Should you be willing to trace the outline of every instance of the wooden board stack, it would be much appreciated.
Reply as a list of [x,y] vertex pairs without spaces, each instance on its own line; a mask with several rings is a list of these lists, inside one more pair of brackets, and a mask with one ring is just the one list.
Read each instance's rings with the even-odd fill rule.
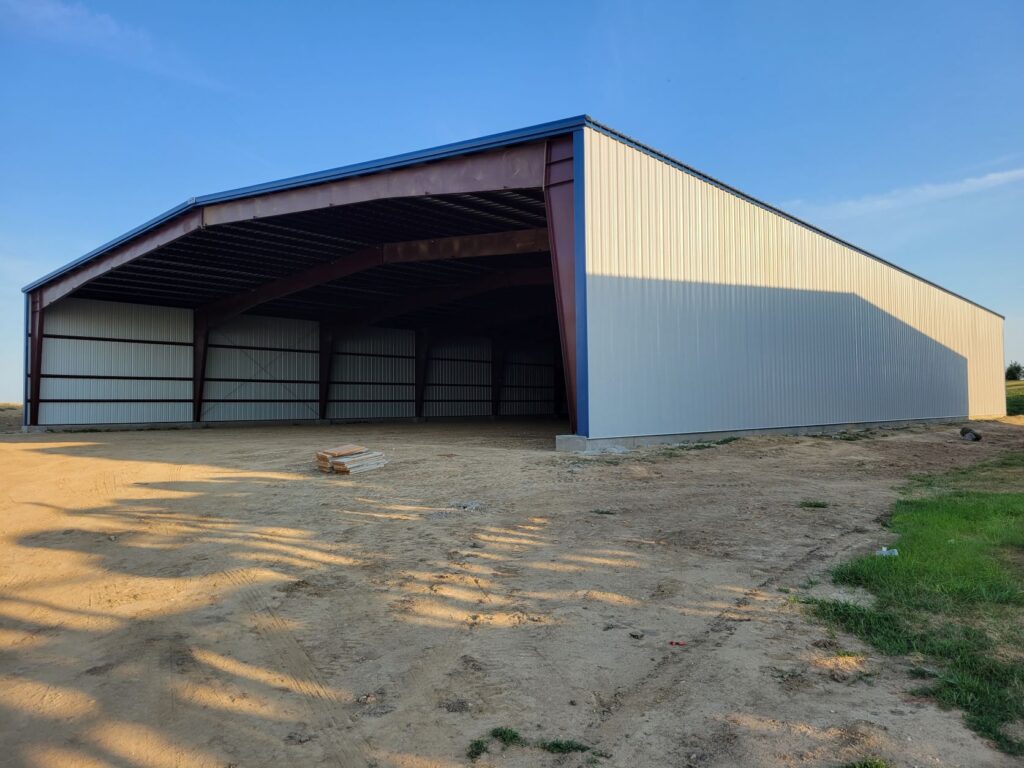
[[347,444],[338,447],[316,452],[315,457],[316,466],[320,471],[341,474],[355,474],[379,468],[387,464],[388,460],[381,451],[371,451],[361,445]]

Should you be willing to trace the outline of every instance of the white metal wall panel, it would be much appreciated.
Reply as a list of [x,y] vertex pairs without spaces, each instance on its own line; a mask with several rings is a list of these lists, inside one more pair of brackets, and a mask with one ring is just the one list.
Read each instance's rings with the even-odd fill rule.
[[68,335],[178,342],[192,344],[192,311],[185,309],[102,301],[67,298],[49,307],[45,311],[45,335]]
[[491,412],[491,386],[490,343],[487,338],[447,338],[432,345],[424,398],[424,415],[428,417],[435,416],[488,416]]
[[334,419],[366,419],[407,418],[415,416],[415,333],[410,330],[366,328],[336,338],[332,363],[332,382],[329,396],[328,417]]
[[68,298],[56,303],[45,311],[39,420],[41,425],[123,423],[154,423],[187,421],[191,418],[192,316],[190,311],[172,308]]
[[202,421],[223,421],[298,420],[318,418],[319,330],[316,322],[244,315],[210,331]]
[[191,421],[191,402],[175,403],[120,402],[116,403],[53,403],[41,402],[39,413],[39,425],[148,424],[153,423],[186,422]]
[[555,350],[549,347],[536,347],[528,349],[510,350],[506,356],[499,415],[509,416],[550,415],[554,413],[554,360]]
[[587,356],[590,437],[612,437],[1003,414],[1005,406],[1002,378],[1002,318],[606,135],[588,128],[585,132],[585,208]]
[[157,344],[144,342],[110,341],[91,339],[49,338],[49,328],[44,328],[42,376],[92,375],[99,378],[118,376],[138,377],[155,376],[191,376],[192,358],[192,345]]

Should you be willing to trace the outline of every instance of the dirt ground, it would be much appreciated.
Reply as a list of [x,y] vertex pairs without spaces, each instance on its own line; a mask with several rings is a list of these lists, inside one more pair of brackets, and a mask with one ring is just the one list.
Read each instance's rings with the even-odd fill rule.
[[[907,475],[970,464],[1024,444],[1024,418],[977,425],[986,438],[979,444],[961,442],[951,425],[875,432],[869,440],[758,436],[704,450],[583,457],[554,453],[552,437],[562,425],[546,422],[363,425],[0,436],[0,764],[16,767],[372,766],[406,768],[465,767],[468,744],[498,725],[515,728],[529,739],[575,739],[599,752],[555,756],[531,746],[502,749],[494,741],[477,766],[834,766],[872,754],[902,766],[1010,766],[1014,763],[964,727],[960,715],[915,698],[905,663],[872,655],[851,638],[838,638],[842,647],[866,652],[864,659],[837,657],[824,628],[803,618],[793,593],[833,594],[824,572],[839,560],[890,541],[879,523]],[[347,479],[320,475],[311,468],[312,450],[350,440],[384,450],[393,462],[382,470]],[[828,501],[825,509],[801,508],[801,500]]]

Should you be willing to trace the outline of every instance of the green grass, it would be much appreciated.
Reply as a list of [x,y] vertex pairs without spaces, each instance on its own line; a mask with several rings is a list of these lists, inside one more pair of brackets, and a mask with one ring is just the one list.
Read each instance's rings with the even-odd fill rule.
[[590,747],[572,739],[568,740],[559,740],[541,741],[537,742],[536,746],[548,752],[556,754],[565,754],[575,752],[586,752],[590,750]]
[[483,739],[476,739],[470,743],[469,747],[467,750],[467,757],[471,760],[475,760],[489,751],[489,746],[487,741]]
[[[489,751],[491,739],[497,740],[503,745],[503,749],[512,746],[532,747],[555,754],[567,754],[577,752],[591,752],[593,748],[574,739],[530,740],[522,736],[517,730],[506,727],[495,727],[488,733],[489,738],[476,739],[470,743],[466,753],[470,760],[474,761]],[[595,765],[603,758],[611,757],[607,752],[593,751],[592,759],[588,760],[588,765]]]
[[936,670],[917,665],[911,674],[929,682],[916,693],[931,696],[942,705],[962,709],[967,725],[1010,754],[1024,754],[1024,743],[1007,735],[1002,727],[1024,718],[1024,634],[1020,618],[1024,609],[1024,492],[995,492],[1008,487],[1016,490],[1024,474],[1024,454],[1016,454],[944,475],[915,479],[910,490],[918,496],[901,500],[894,507],[888,527],[900,536],[893,546],[899,550],[899,557],[864,556],[833,569],[834,582],[864,588],[875,596],[874,606],[865,607],[837,600],[809,600],[809,611],[830,625],[860,638],[890,656],[917,654],[929,660]]
[[895,768],[892,764],[884,760],[876,758],[869,758],[867,759],[845,764],[842,768]]
[[523,745],[527,743],[525,739],[514,729],[503,727],[497,727],[490,732],[490,736],[501,742],[504,746]]
[[1007,415],[1024,415],[1024,380],[1018,381],[1006,381],[1007,411]]

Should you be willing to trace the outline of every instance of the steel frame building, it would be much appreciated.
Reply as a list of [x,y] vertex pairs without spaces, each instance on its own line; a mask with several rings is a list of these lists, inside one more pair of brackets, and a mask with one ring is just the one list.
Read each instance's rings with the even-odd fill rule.
[[685,436],[779,429],[821,429],[839,425],[1003,415],[1002,317],[583,116],[483,138],[189,200],[26,287],[26,429],[50,429],[75,425],[197,425],[215,422],[332,421],[398,418],[564,414],[570,423],[560,446],[669,441]]

